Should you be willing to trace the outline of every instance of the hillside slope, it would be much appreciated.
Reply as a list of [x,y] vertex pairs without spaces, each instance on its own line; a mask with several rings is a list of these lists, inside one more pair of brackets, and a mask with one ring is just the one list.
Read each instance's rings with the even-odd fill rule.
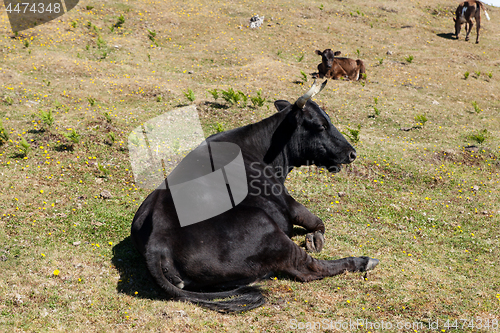
[[[369,323],[392,323],[386,331],[409,331],[408,324],[419,332],[440,329],[471,330],[487,322],[491,329],[498,327],[500,294],[498,275],[499,251],[500,61],[500,9],[487,5],[490,21],[483,16],[480,43],[475,45],[475,28],[468,43],[463,30],[459,40],[452,38],[454,13],[458,3],[451,1],[273,1],[168,1],[121,0],[117,1],[81,1],[76,8],[57,20],[13,35],[4,6],[0,5],[0,119],[9,138],[0,147],[0,331],[121,331],[132,330],[169,332],[258,331],[282,332],[305,327],[306,323],[321,323],[332,331],[346,331],[341,325],[361,318],[364,324],[348,330],[377,330]],[[328,174],[312,166],[295,169],[286,185],[295,198],[326,222],[326,243],[318,258],[327,259],[364,255],[380,259],[380,265],[368,275],[348,274],[303,285],[279,275],[261,283],[269,303],[263,307],[240,315],[220,315],[192,305],[165,300],[130,241],[130,224],[138,206],[150,191],[135,184],[127,151],[129,133],[143,122],[180,106],[195,103],[206,135],[254,122],[274,114],[274,99],[294,100],[306,91],[321,60],[314,50],[340,50],[343,56],[363,59],[367,68],[367,82],[331,81],[317,99],[339,130],[348,133],[357,150],[358,160],[339,174]],[[253,106],[250,100],[233,104],[213,97],[207,90],[231,88],[253,98],[259,90],[266,99],[262,107]],[[266,17],[261,28],[250,29],[247,22],[255,14]],[[301,229],[293,239],[303,246]],[[41,114],[52,110],[53,123]]]

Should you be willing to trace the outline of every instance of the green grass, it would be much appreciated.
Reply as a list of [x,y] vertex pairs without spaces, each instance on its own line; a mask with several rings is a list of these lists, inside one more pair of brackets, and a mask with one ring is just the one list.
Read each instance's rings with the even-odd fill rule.
[[469,135],[468,138],[469,139],[476,142],[476,143],[481,144],[487,139],[488,135],[488,131],[486,129],[482,129],[484,130],[478,131]]
[[305,83],[308,81],[308,78],[306,73],[302,70],[300,70],[301,78],[302,82]]
[[472,104],[473,107],[475,112],[478,113],[480,113],[482,111],[480,107],[478,105],[476,101],[473,101]]
[[[346,128],[347,130],[346,132],[342,131],[342,135],[343,133],[351,142],[355,144],[359,142],[360,141],[361,125],[358,124],[358,125],[357,129]],[[377,112],[378,111],[375,107],[375,111]]]
[[193,90],[190,88],[188,88],[188,90],[184,92],[185,97],[189,100],[187,101],[194,102],[195,98],[195,96]]
[[[0,162],[0,331],[49,331],[110,332],[135,331],[190,332],[289,332],[291,319],[303,322],[361,318],[395,323],[499,318],[500,285],[498,281],[500,188],[499,180],[500,132],[498,93],[500,86],[494,71],[498,66],[500,24],[496,20],[487,21],[479,44],[438,37],[455,30],[451,18],[457,5],[448,2],[420,3],[413,1],[367,1],[361,9],[346,1],[308,3],[279,1],[258,4],[267,21],[259,30],[244,27],[255,11],[246,3],[205,0],[198,2],[120,2],[86,3],[51,22],[13,35],[5,11],[0,13]],[[293,169],[286,184],[291,195],[326,223],[325,248],[315,258],[328,259],[366,255],[380,259],[380,265],[369,274],[351,273],[308,283],[298,283],[281,274],[261,282],[268,302],[264,307],[239,315],[223,315],[186,303],[169,301],[149,276],[142,257],[135,251],[129,236],[132,217],[150,191],[135,183],[128,153],[129,133],[149,120],[187,103],[185,92],[191,89],[205,136],[258,121],[275,113],[272,103],[279,98],[293,102],[308,89],[309,81],[297,85],[298,75],[316,72],[319,61],[313,50],[334,47],[347,57],[356,58],[358,48],[368,74],[365,86],[348,81],[329,80],[326,88],[313,99],[325,110],[338,130],[347,133],[361,125],[355,146],[358,158],[336,175],[312,166]],[[40,116],[40,109],[53,114],[50,132]],[[218,91],[219,98],[232,89],[230,101],[222,101],[206,91]],[[426,116],[425,126],[414,128],[416,115]],[[293,240],[303,247],[304,238],[299,227]],[[463,80],[465,69],[483,79]],[[373,105],[382,112],[375,118],[369,118]],[[414,57],[411,65],[397,60],[409,55]],[[125,22],[111,31],[121,15]],[[132,137],[130,142],[140,144],[142,137]],[[111,199],[102,197],[103,190],[111,192]],[[480,112],[470,108],[474,100]],[[76,143],[65,136],[77,136]],[[451,331],[473,331],[459,328]]]
[[50,128],[54,122],[54,118],[53,114],[52,109],[50,109],[47,112],[42,110],[40,112],[40,118],[42,122]]
[[417,126],[424,126],[425,124],[428,120],[427,116],[422,114],[420,115],[415,116],[415,119],[417,123]]

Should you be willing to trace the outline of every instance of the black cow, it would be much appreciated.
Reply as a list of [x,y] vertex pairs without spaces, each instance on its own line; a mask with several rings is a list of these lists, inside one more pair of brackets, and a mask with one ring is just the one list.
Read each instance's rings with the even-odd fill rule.
[[[171,190],[166,183],[166,189],[157,189],[147,197],[135,215],[131,230],[133,243],[146,260],[148,269],[156,281],[172,299],[189,301],[221,312],[242,311],[249,310],[264,304],[264,299],[258,288],[245,285],[263,278],[272,272],[285,272],[297,280],[306,282],[346,272],[365,271],[372,269],[378,264],[378,260],[367,257],[352,257],[335,260],[318,260],[313,258],[291,240],[293,225],[302,226],[309,232],[306,236],[306,248],[311,251],[319,251],[323,248],[325,226],[322,221],[290,196],[284,187],[286,176],[293,168],[312,163],[334,172],[340,171],[342,164],[354,162],[357,152],[332,124],[328,115],[310,98],[324,87],[326,80],[321,87],[314,83],[312,88],[293,104],[283,100],[276,101],[275,105],[279,112],[259,122],[210,136],[207,140],[208,144],[216,142],[231,142],[241,147],[250,192],[239,205],[217,216],[201,222],[181,227],[174,205]],[[232,296],[230,300],[213,300]]]

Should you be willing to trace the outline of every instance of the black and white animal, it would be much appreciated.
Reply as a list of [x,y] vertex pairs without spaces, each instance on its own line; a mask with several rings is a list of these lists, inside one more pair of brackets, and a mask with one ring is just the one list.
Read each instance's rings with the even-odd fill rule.
[[[322,251],[325,227],[322,221],[290,196],[284,187],[286,176],[294,168],[311,163],[333,172],[341,171],[342,164],[352,163],[356,157],[356,151],[334,126],[329,117],[311,98],[325,86],[326,80],[321,86],[314,84],[308,92],[293,103],[280,99],[274,103],[279,112],[259,122],[210,136],[206,143],[225,142],[234,143],[241,148],[249,189],[249,193],[241,203],[222,214],[198,223],[181,227],[168,184],[164,184],[163,189],[157,189],[148,196],[137,211],[131,227],[131,236],[135,246],[145,259],[150,273],[161,288],[173,299],[188,301],[221,312],[246,311],[261,305],[266,301],[258,288],[247,285],[264,277],[273,272],[284,272],[299,281],[306,282],[336,275],[345,272],[361,272],[373,269],[380,261],[367,257],[351,257],[334,260],[316,260],[290,239],[294,224],[307,229],[306,248],[310,251]],[[213,300],[230,297],[230,300]]]
[[481,20],[480,9],[483,9],[487,20],[490,20],[489,16],[484,5],[481,1],[475,0],[468,0],[468,1],[461,2],[457,8],[455,18],[453,18],[455,25],[455,34],[457,39],[459,38],[459,34],[461,29],[461,26],[465,23],[466,36],[465,40],[468,41],[469,39],[469,35],[472,29],[473,25],[472,17],[476,22],[476,27],[477,33],[476,40],[476,44],[479,43],[479,36],[481,24]]

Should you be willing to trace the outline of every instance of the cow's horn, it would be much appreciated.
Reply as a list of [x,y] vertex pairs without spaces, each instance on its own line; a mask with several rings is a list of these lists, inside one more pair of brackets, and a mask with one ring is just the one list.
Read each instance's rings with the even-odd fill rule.
[[316,84],[316,79],[315,79],[312,86],[309,91],[302,96],[296,101],[296,104],[299,108],[303,109],[307,101],[322,90],[325,86],[327,82],[327,80],[324,81],[320,86]]

